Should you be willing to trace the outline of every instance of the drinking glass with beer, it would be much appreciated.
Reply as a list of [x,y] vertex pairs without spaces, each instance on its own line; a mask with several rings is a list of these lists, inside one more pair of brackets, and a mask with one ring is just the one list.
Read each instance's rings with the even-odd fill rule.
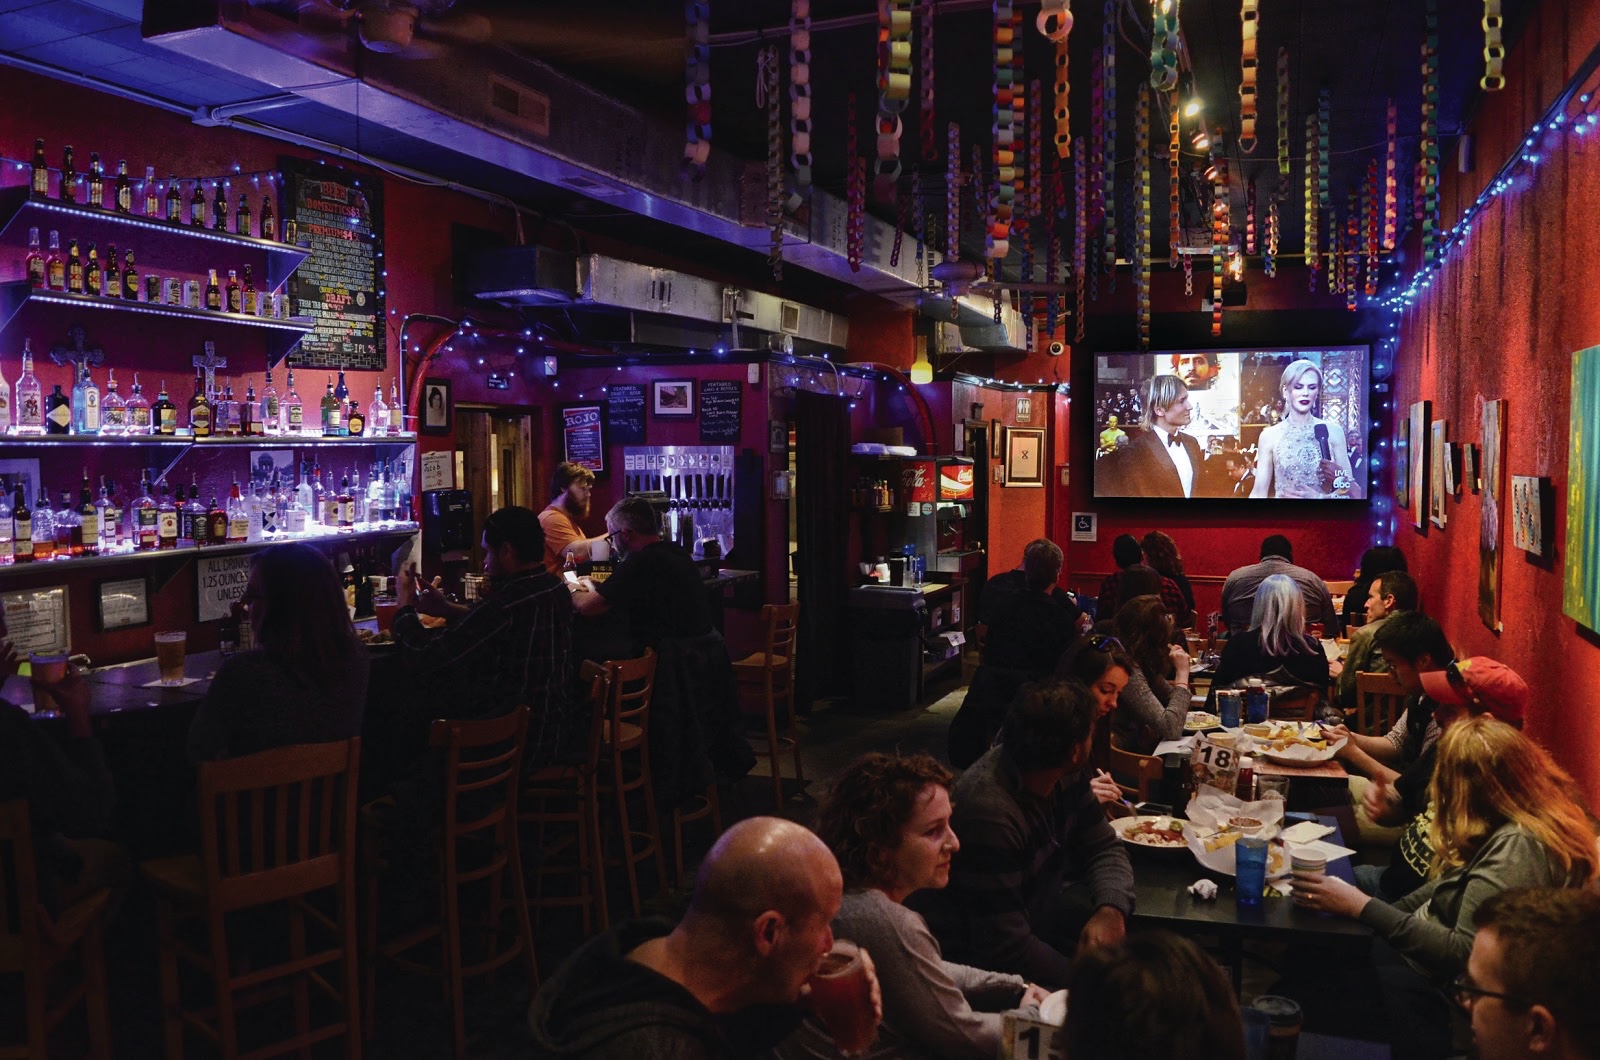
[[874,1002],[866,955],[851,941],[839,939],[823,959],[817,970],[809,979],[811,1008],[830,1032],[839,1051],[847,1055],[862,1053],[874,1040],[879,1019],[878,1007]]
[[155,634],[155,648],[161,684],[176,686],[182,684],[185,676],[184,669],[186,650],[186,631],[160,631]]
[[68,665],[68,655],[64,652],[43,654],[30,653],[31,682],[35,714],[59,713],[60,707],[45,686],[58,684],[66,677]]

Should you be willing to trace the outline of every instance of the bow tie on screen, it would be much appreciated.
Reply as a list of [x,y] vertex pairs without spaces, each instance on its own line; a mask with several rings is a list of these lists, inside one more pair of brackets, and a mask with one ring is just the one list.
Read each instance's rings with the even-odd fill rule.
[[1169,447],[1181,447],[1181,443],[1179,438],[1175,433],[1168,436],[1166,445]]

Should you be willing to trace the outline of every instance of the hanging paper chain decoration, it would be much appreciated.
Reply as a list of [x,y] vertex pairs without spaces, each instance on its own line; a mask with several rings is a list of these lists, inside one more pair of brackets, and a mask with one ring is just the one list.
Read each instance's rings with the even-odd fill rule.
[[688,0],[685,6],[686,18],[686,50],[685,75],[687,108],[686,127],[686,141],[683,159],[684,175],[697,182],[703,178],[709,155],[711,136],[711,101],[709,23],[709,0]]
[[975,210],[980,216],[985,215],[990,205],[991,192],[986,182],[984,167],[984,153],[981,145],[974,142],[971,146],[971,184]]
[[1398,123],[1396,102],[1390,98],[1387,108],[1387,125],[1384,190],[1382,248],[1386,250],[1394,250],[1398,232]]
[[1280,180],[1278,198],[1282,198],[1285,193],[1285,183],[1291,175],[1290,144],[1290,88],[1287,49],[1280,46],[1277,56],[1277,88],[1276,97],[1278,144],[1278,169]]
[[1323,213],[1328,225],[1325,243],[1327,250],[1327,290],[1329,294],[1344,293],[1344,225],[1337,210],[1329,209]]
[[960,236],[961,232],[961,204],[960,200],[961,172],[960,126],[952,121],[947,126],[946,179],[946,225],[945,256],[952,262],[959,260],[961,256]]
[[915,260],[917,271],[917,282],[919,287],[925,286],[925,248],[928,225],[928,211],[922,197],[920,170],[913,172],[911,187],[911,205],[914,215]]
[[919,30],[920,39],[919,99],[922,158],[924,162],[935,162],[938,157],[938,143],[935,114],[934,7],[935,0],[923,0]]
[[1222,293],[1227,263],[1231,223],[1229,195],[1229,174],[1227,157],[1223,150],[1223,132],[1220,126],[1214,130],[1211,140],[1211,163],[1214,168],[1212,212],[1212,269],[1213,275],[1212,336],[1220,336],[1222,332],[1223,299]]
[[1058,158],[1069,158],[1071,148],[1068,66],[1068,39],[1073,23],[1069,0],[1043,0],[1040,12],[1036,19],[1036,27],[1042,35],[1055,44],[1054,116],[1055,124],[1054,141]]
[[1189,254],[1183,254],[1181,255],[1184,278],[1184,292],[1186,296],[1192,296],[1194,292],[1193,287],[1194,272],[1193,271],[1193,256]]
[[1149,350],[1151,317],[1151,193],[1152,187],[1150,154],[1151,142],[1150,87],[1141,83],[1136,112],[1136,180],[1134,270],[1139,349],[1142,353]]
[[847,260],[852,272],[860,272],[864,250],[866,163],[859,150],[857,95],[852,91],[847,97],[847,159],[846,163],[847,195],[846,229],[847,241]]
[[1503,90],[1505,86],[1503,71],[1505,52],[1503,41],[1503,19],[1501,11],[1501,0],[1484,0],[1484,15],[1481,23],[1485,34],[1485,43],[1483,54],[1485,61],[1485,74],[1480,80],[1480,88],[1487,92],[1495,92]]
[[[1176,88],[1179,74],[1178,68],[1179,28],[1177,0],[1152,0],[1151,72],[1149,82],[1152,87],[1162,92],[1171,92]],[[1255,0],[1244,0],[1251,4]]]
[[811,150],[812,124],[812,97],[810,83],[810,0],[793,0],[789,25],[790,35],[790,158],[796,190],[801,196],[808,195],[812,180],[813,155]]
[[876,123],[876,160],[874,164],[874,195],[881,201],[895,201],[897,183],[902,171],[900,156],[900,140],[903,133],[903,115],[911,96],[911,35],[912,19],[909,0],[879,0],[878,63],[878,115]]
[[1075,342],[1081,344],[1085,336],[1087,272],[1088,258],[1087,254],[1088,236],[1088,174],[1090,170],[1086,157],[1083,140],[1080,135],[1074,144],[1075,232],[1073,251],[1073,263],[1075,294]]
[[1273,279],[1276,275],[1277,265],[1276,260],[1279,248],[1280,224],[1279,199],[1275,196],[1269,198],[1266,226],[1266,236],[1263,263],[1266,276]]
[[1427,0],[1425,7],[1425,31],[1422,49],[1422,83],[1423,87],[1421,152],[1423,169],[1421,185],[1423,242],[1423,264],[1432,265],[1438,261],[1439,165],[1438,114],[1440,91],[1438,60],[1439,45],[1437,0]]
[[1249,256],[1257,253],[1257,239],[1256,235],[1257,215],[1256,183],[1249,183],[1246,189],[1246,215],[1244,253]]
[[1344,274],[1347,309],[1352,312],[1356,311],[1359,283],[1361,224],[1357,193],[1352,191],[1348,193],[1346,229],[1346,253]]
[[1258,0],[1242,0],[1241,7],[1242,33],[1240,98],[1241,132],[1238,142],[1239,151],[1248,154],[1253,153],[1257,142],[1256,131],[1257,109],[1257,44],[1259,23],[1258,10]]
[[1317,176],[1318,125],[1316,115],[1312,113],[1306,116],[1306,144],[1304,168],[1304,199],[1305,215],[1304,238],[1304,258],[1309,273],[1308,282],[1310,294],[1318,291],[1319,249],[1320,232],[1318,207]]
[[[1331,106],[1331,91],[1324,87],[1319,93],[1316,114],[1317,146],[1317,194],[1319,217],[1326,218],[1329,224],[1337,224],[1331,202],[1330,172],[1331,160],[1330,112]],[[1334,227],[1331,239],[1326,242],[1330,256],[1338,250],[1338,230]],[[1334,282],[1330,270],[1329,283]]]
[[1029,206],[1031,202],[1028,185],[1030,169],[1028,151],[1028,138],[1035,130],[1037,110],[1030,114],[1028,90],[1024,72],[1024,38],[1021,13],[1013,6],[1011,19],[1012,61],[1012,124],[1014,140],[1013,209],[1021,212],[1016,221],[1025,231],[1029,226]]
[[[1046,283],[1057,284],[1063,282],[1060,273],[1060,258],[1061,244],[1059,232],[1054,226],[1050,226],[1050,234],[1046,250]],[[1061,307],[1061,295],[1057,292],[1053,292],[1048,295],[1046,302],[1046,332],[1053,338],[1058,327]]]
[[903,237],[909,221],[910,202],[915,200],[909,200],[903,196],[897,196],[897,220],[891,248],[890,261],[890,267],[898,267],[903,243]]
[[1379,283],[1379,263],[1380,241],[1378,163],[1375,157],[1369,160],[1367,179],[1364,191],[1364,200],[1366,220],[1366,257],[1364,293],[1370,297],[1377,295]]
[[1182,229],[1181,212],[1181,144],[1180,102],[1177,92],[1169,94],[1169,149],[1168,158],[1169,180],[1169,268],[1179,267],[1179,249],[1184,241]]
[[1104,88],[1103,95],[1105,115],[1104,119],[1106,140],[1104,146],[1105,173],[1102,194],[1104,205],[1104,252],[1108,291],[1115,291],[1117,246],[1115,214],[1117,130],[1116,99],[1117,88],[1115,59],[1116,55],[1116,32],[1118,17],[1116,0],[1106,0],[1104,7],[1104,21],[1102,43]]
[[[1021,244],[1020,280],[1024,285],[1033,283],[1034,275],[1034,264],[1032,239],[1034,227],[1030,225],[1020,228]],[[1025,335],[1025,348],[1030,350],[1033,348],[1036,325],[1035,312],[1035,295],[1031,292],[1018,292],[1017,299],[1021,304],[1019,308],[1024,321]]]
[[1004,259],[1009,252],[1009,241],[1013,210],[1015,153],[1014,148],[1012,69],[1013,55],[1012,5],[1009,0],[993,0],[993,73],[992,146],[995,183],[989,205],[989,224],[986,239],[986,257],[991,260]]
[[[1087,224],[1089,233],[1098,232],[1104,214],[1105,130],[1103,52],[1097,49],[1092,53],[1091,70],[1091,113],[1090,160],[1088,176]],[[1099,276],[1101,257],[1096,253],[1089,256],[1091,271],[1088,278],[1090,299],[1099,302]]]
[[1027,126],[1028,154],[1028,172],[1027,179],[1028,211],[1030,218],[1043,218],[1044,206],[1043,156],[1042,147],[1042,87],[1040,81],[1036,79],[1029,83],[1029,112]]
[[764,103],[767,111],[767,145],[768,221],[770,230],[769,263],[775,282],[783,279],[783,216],[784,196],[782,114],[779,91],[778,52],[776,45],[762,49],[760,57],[760,92],[757,104]]

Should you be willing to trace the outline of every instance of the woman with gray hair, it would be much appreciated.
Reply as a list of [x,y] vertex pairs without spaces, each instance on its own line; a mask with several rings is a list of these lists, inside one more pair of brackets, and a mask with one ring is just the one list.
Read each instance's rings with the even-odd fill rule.
[[1266,578],[1257,589],[1249,628],[1226,641],[1207,702],[1207,710],[1214,708],[1216,690],[1230,688],[1247,679],[1261,677],[1268,684],[1291,684],[1320,690],[1325,700],[1329,682],[1329,663],[1319,644],[1306,634],[1305,602],[1299,586],[1287,575],[1278,574]]
[[1336,419],[1321,417],[1323,378],[1322,369],[1314,362],[1304,358],[1292,362],[1284,369],[1279,386],[1282,402],[1282,420],[1262,430],[1258,440],[1256,483],[1250,495],[1254,498],[1295,499],[1322,499],[1364,496],[1364,491],[1352,472],[1344,430]]

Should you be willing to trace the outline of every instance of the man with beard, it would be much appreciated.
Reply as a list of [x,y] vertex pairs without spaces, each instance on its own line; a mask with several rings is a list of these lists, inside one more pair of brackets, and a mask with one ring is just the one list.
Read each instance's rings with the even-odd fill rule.
[[1171,359],[1172,374],[1181,378],[1188,389],[1192,391],[1207,390],[1218,372],[1215,355],[1201,352],[1173,353]]
[[560,462],[552,475],[553,501],[537,516],[545,537],[543,560],[547,570],[559,573],[565,565],[565,555],[569,550],[578,562],[588,560],[591,542],[586,539],[578,522],[589,515],[591,493],[596,476],[587,468],[574,462]]

